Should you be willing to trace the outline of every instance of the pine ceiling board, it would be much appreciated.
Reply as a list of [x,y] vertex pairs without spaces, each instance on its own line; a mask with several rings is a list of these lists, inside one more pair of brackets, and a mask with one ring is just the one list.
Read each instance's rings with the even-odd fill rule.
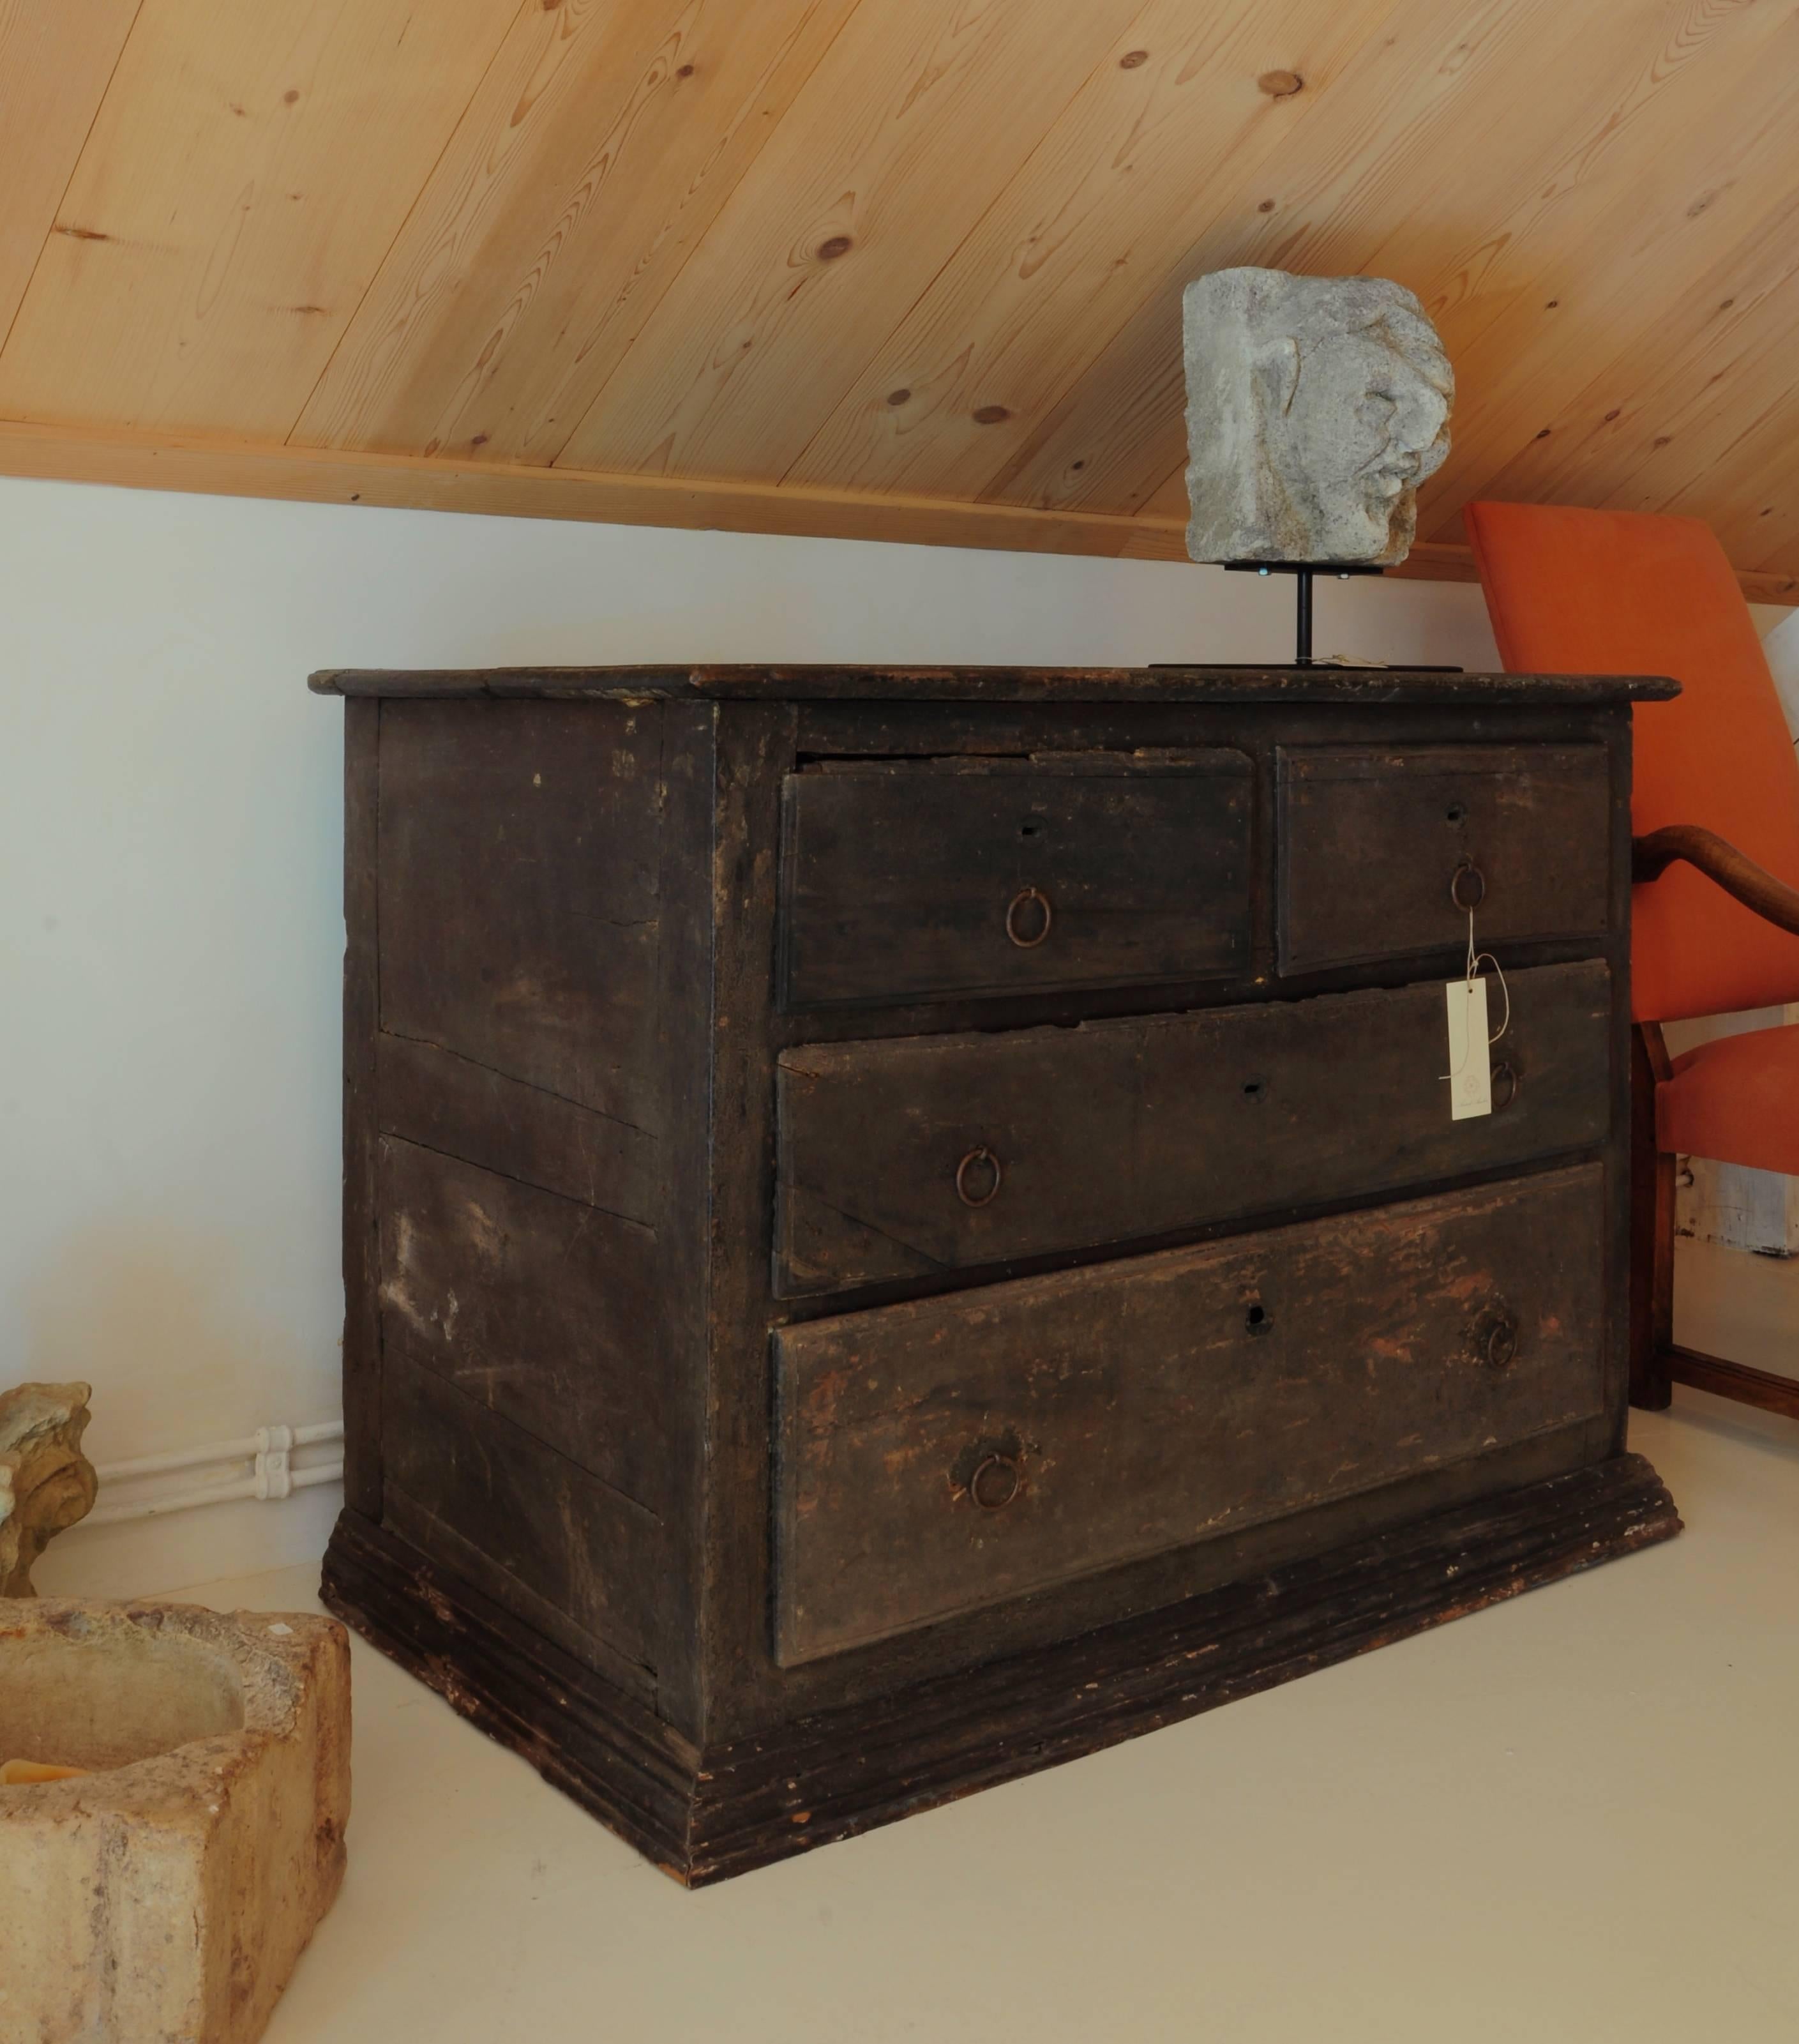
[[784,479],[974,497],[1195,240],[1292,140],[1302,94],[1279,98],[1257,87],[1260,76],[1289,70],[1325,88],[1399,0],[1291,0],[1278,10],[1256,0],[1195,9],[1191,0],[1153,0],[1118,33],[1074,100],[850,390]]
[[1769,350],[1746,402],[1739,403],[1730,419],[1715,422],[1730,429],[1718,434],[1700,471],[1671,489],[1658,478],[1651,509],[1704,517],[1715,529],[1729,557],[1758,571],[1799,571],[1799,395],[1791,376],[1794,310],[1789,292],[1785,336]]
[[302,415],[293,437],[302,443],[547,463],[554,458],[850,13],[856,0],[569,0],[558,9],[521,13]]
[[80,6],[51,6],[39,0],[0,0],[0,340],[10,328],[56,217],[58,208],[137,10],[139,0],[89,0]]
[[760,479],[779,478],[1096,65],[1140,0],[865,0],[817,68],[558,459],[585,468]]
[[516,0],[144,0],[0,361],[0,413],[10,417],[202,428],[278,438],[286,434],[520,4]]
[[1676,499],[1666,508],[1707,517],[1732,562],[1742,559],[1751,578],[1783,574],[1799,590],[1799,505],[1794,502],[1795,446],[1799,446],[1799,395],[1789,391],[1781,403],[1770,409],[1745,437],[1741,453],[1752,460],[1728,464],[1731,509],[1720,512],[1714,491],[1707,491],[1702,508],[1696,491],[1693,502]]
[[1792,178],[1793,79],[1799,73],[1799,8],[1757,6],[1732,0],[1687,0],[1665,10],[1660,39],[1644,49],[1630,77],[1617,77],[1545,163],[1541,186],[1509,213],[1495,218],[1444,290],[1425,301],[1443,332],[1461,387],[1479,394],[1453,425],[1451,457],[1432,484],[1419,528],[1429,537],[1447,537],[1465,501],[1490,494],[1491,480],[1573,400],[1594,371],[1634,334],[1655,335],[1711,266],[1751,230],[1766,208],[1766,181]]
[[[1799,187],[1740,237],[1673,305],[1632,331],[1582,387],[1484,485],[1480,494],[1497,499],[1660,510],[1690,488],[1699,501],[1720,496],[1723,471],[1745,431],[1759,432],[1749,395],[1783,396],[1789,385],[1794,330],[1799,328]],[[1769,528],[1751,525],[1759,544]]]
[[1180,463],[1147,498],[1137,515],[1150,519],[1186,518],[1190,515],[1190,505],[1186,475],[1187,461],[1184,449]]
[[[1540,139],[1521,131],[1513,92],[1529,88],[1547,63],[1554,78],[1558,41],[1577,33],[1581,15],[1556,0],[1413,0],[1365,39],[1337,77],[1309,84],[1291,102],[1296,119],[1290,142],[1258,179],[1234,194],[1233,206],[1169,264],[1160,287],[980,494],[997,501],[1134,512],[1160,487],[1185,455],[1180,299],[1187,282],[1210,271],[1247,263],[1331,275],[1364,268],[1371,245],[1388,220],[1410,221],[1426,237],[1443,202],[1437,163],[1452,150],[1469,165],[1467,205],[1477,207],[1483,190],[1507,191],[1527,170]],[[1562,97],[1539,94],[1544,121],[1564,117]],[[1400,265],[1384,271],[1418,289],[1429,277]],[[1483,150],[1471,129],[1491,130],[1493,147]],[[1563,83],[1559,93],[1576,102],[1582,87]]]

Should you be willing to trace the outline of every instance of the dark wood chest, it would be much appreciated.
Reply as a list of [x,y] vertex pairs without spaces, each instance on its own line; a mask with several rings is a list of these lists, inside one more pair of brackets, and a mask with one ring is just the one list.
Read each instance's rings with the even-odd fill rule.
[[[710,669],[315,676],[347,699],[346,1205],[347,1503],[326,1563],[328,1602],[684,1881],[708,1881],[1206,1708],[1675,1531],[1666,1491],[1623,1443],[1628,1309],[1629,708],[1660,682],[1371,671]],[[1496,960],[1490,1113],[1451,1117],[1445,984],[1461,971],[1473,939]]]

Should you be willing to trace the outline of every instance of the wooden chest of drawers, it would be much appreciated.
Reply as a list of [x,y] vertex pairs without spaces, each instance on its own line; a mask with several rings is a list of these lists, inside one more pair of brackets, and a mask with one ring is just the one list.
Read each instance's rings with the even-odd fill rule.
[[[330,1604],[684,1881],[716,1878],[1206,1708],[1677,1530],[1655,1473],[1623,1450],[1627,1293],[1629,701],[1671,683],[1351,671],[715,669],[318,675],[347,701],[346,1208],[347,1500],[325,1567]],[[1507,992],[1489,1116],[1451,1118],[1444,983],[1463,969],[1470,902]]]

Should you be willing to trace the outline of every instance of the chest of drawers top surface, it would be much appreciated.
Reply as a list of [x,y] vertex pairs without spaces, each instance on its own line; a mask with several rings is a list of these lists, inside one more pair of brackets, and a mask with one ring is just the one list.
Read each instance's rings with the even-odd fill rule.
[[[1630,703],[1674,693],[1655,678],[1459,675],[1390,670],[712,667],[319,674],[314,689],[347,697],[346,1228],[348,1508],[343,1539],[382,1576],[432,1570],[438,1600],[527,1635],[654,1730],[712,1748],[1030,1656],[1483,1499],[1610,1466],[1622,1445]],[[1453,1122],[1444,1083],[1443,987],[1467,947],[1469,913],[1507,977],[1490,1116]]]
[[1666,677],[1598,674],[1521,674],[1396,667],[1168,666],[1074,668],[986,665],[843,665],[820,663],[764,665],[746,663],[444,670],[326,669],[314,672],[308,685],[316,694],[393,698],[579,699],[930,703],[1376,703],[1561,705],[1670,699],[1679,693],[1678,683]]

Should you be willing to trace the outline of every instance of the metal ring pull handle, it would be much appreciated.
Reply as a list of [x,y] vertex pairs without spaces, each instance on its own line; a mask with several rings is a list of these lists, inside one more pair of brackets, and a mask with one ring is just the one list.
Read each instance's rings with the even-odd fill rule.
[[1517,1351],[1518,1324],[1512,1315],[1502,1308],[1494,1308],[1482,1316],[1475,1329],[1475,1350],[1480,1360],[1495,1370],[1506,1369],[1514,1359]]
[[[1509,1062],[1502,1062],[1493,1066],[1491,1073],[1492,1104],[1494,1112],[1498,1112],[1510,1106],[1517,1097],[1521,1081],[1516,1069]],[[1502,1081],[1506,1087],[1502,1098],[1500,1091]]]
[[[1022,888],[1009,903],[1005,916],[1005,932],[1013,945],[1021,948],[1034,948],[1043,943],[1049,935],[1053,924],[1053,910],[1048,897],[1033,885]],[[1018,920],[1020,911],[1032,903],[1037,904],[1041,910],[1041,927],[1034,936],[1021,935]]]
[[[973,1208],[988,1204],[997,1194],[1003,1180],[1002,1168],[998,1157],[985,1145],[977,1145],[962,1158],[957,1168],[954,1178],[955,1190],[964,1204]],[[969,1175],[971,1170],[984,1163],[991,1169],[992,1183],[984,1193],[970,1190]]]
[[[1464,859],[1458,863],[1449,882],[1449,893],[1453,906],[1464,912],[1470,912],[1479,907],[1484,900],[1486,887],[1483,875],[1472,861]],[[1468,884],[1464,892],[1464,882]]]
[[1018,1463],[1013,1457],[991,1453],[979,1462],[969,1477],[968,1494],[978,1508],[991,1511],[1002,1509],[1018,1495],[1022,1480]]

